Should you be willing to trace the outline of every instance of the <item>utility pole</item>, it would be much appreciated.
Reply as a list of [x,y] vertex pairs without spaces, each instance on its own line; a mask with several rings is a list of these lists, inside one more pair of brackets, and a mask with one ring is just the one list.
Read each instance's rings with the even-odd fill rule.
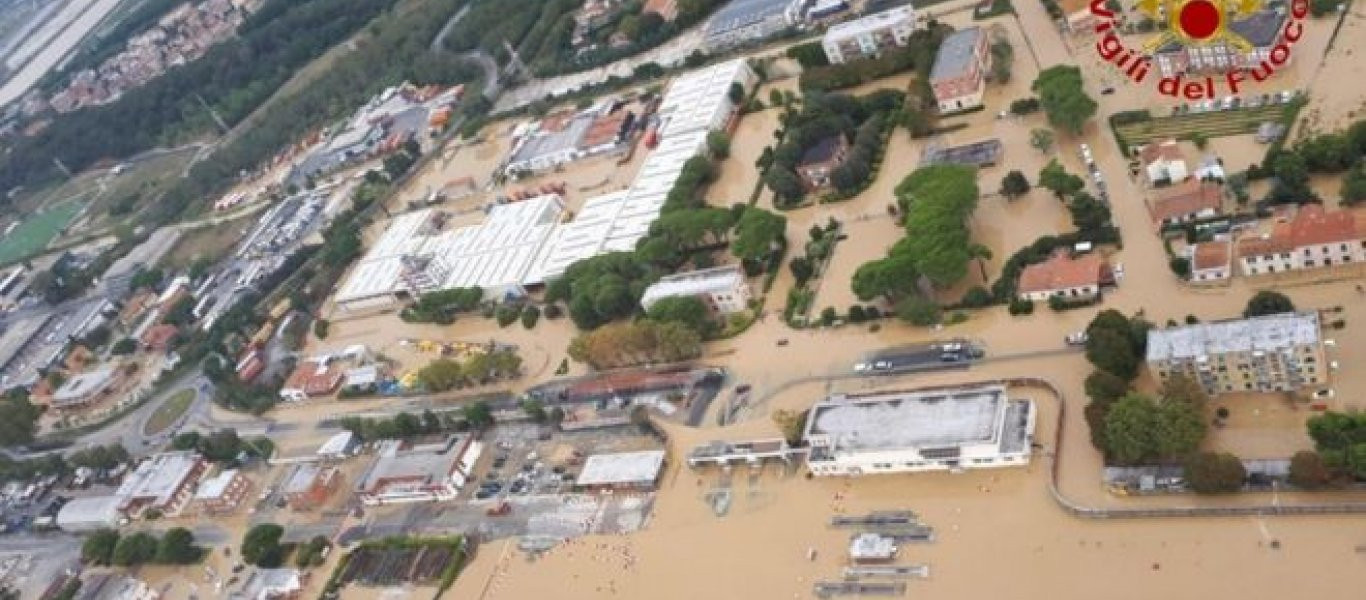
[[59,157],[54,156],[53,161],[57,168],[65,174],[69,178],[73,176],[69,168],[61,161]]
[[197,91],[194,95],[197,100],[206,111],[207,111],[218,126],[223,134],[227,134],[230,129],[226,124],[221,117],[202,97]]

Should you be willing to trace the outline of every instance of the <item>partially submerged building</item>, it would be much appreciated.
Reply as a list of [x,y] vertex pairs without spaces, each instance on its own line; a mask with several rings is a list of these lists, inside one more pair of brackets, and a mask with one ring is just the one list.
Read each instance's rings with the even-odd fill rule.
[[340,469],[312,463],[297,464],[286,478],[281,491],[282,495],[291,508],[297,511],[304,511],[318,508],[340,487],[343,478]]
[[453,499],[472,476],[474,466],[483,450],[483,444],[469,435],[451,435],[434,443],[415,443],[397,440],[388,440],[382,443],[375,461],[363,476],[356,490],[363,503],[371,506],[398,503],[426,501],[445,501]]
[[1098,254],[1090,253],[1074,256],[1064,250],[1055,252],[1047,261],[1026,266],[1020,273],[1017,294],[1019,298],[1034,301],[1046,301],[1057,296],[1067,301],[1079,301],[1097,297],[1101,292],[1101,285],[1105,277],[1106,263]]
[[807,463],[814,475],[853,475],[1020,466],[1027,464],[1031,456],[1036,414],[1032,401],[1010,399],[1003,385],[974,386],[854,395],[836,394],[812,406],[803,436],[811,448]]
[[986,33],[982,28],[974,26],[959,30],[946,37],[940,46],[930,74],[930,83],[936,99],[940,113],[954,113],[972,109],[982,105],[987,72],[991,60]]
[[909,4],[830,26],[822,38],[822,47],[830,63],[838,65],[854,59],[877,57],[886,49],[906,46],[916,28],[916,16],[914,8]]
[[648,450],[644,451],[593,455],[588,457],[575,483],[575,488],[586,491],[648,491],[654,489],[662,472],[665,456],[665,450]]
[[643,309],[647,311],[659,300],[672,297],[696,297],[714,314],[728,314],[742,311],[748,308],[751,293],[743,271],[739,265],[725,265],[716,267],[671,275],[662,278],[644,290],[640,303]]
[[704,45],[708,52],[714,53],[752,42],[760,41],[800,22],[806,5],[805,0],[731,0],[716,11],[706,26]]
[[251,488],[251,482],[242,471],[235,469],[227,469],[212,477],[204,479],[198,486],[192,502],[193,511],[202,515],[212,515],[230,513],[238,507]]
[[120,498],[119,510],[130,518],[138,518],[149,510],[155,510],[166,516],[173,516],[179,513],[193,497],[196,484],[207,468],[207,462],[194,451],[177,451],[157,454],[143,460],[134,471],[126,477],[114,495]]
[[1153,329],[1148,332],[1146,362],[1159,380],[1164,382],[1175,375],[1183,375],[1197,382],[1211,395],[1223,393],[1291,391],[1328,382],[1328,367],[1320,333],[1319,317],[1316,312],[1274,314],[1250,318],[1211,322],[1163,329]]
[[75,498],[63,505],[56,517],[56,526],[66,532],[78,533],[116,527],[123,517],[120,507],[122,499],[116,496],[98,496],[92,497]]
[[1326,211],[1320,204],[1305,204],[1289,220],[1276,223],[1271,233],[1260,236],[1246,236],[1238,240],[1237,253],[1240,270],[1244,276],[1262,275],[1361,263],[1366,262],[1366,214],[1350,210]]

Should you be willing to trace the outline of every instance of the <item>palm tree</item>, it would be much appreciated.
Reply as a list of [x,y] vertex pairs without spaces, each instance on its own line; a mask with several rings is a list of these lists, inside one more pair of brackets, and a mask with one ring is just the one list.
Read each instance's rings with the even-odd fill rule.
[[984,260],[989,260],[993,257],[993,253],[987,246],[980,244],[972,244],[968,249],[969,256],[976,260],[978,266],[981,274],[984,285],[989,282]]

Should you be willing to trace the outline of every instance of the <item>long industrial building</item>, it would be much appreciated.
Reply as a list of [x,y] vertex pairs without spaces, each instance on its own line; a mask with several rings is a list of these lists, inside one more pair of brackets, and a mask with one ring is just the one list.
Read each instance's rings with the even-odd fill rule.
[[490,297],[500,298],[523,293],[522,282],[563,212],[563,202],[559,195],[550,194],[515,203],[494,206],[484,221],[478,225],[449,229],[445,227],[446,213],[435,209],[420,210],[399,216],[355,266],[338,292],[335,303],[342,309],[351,312],[393,308],[405,299],[428,291],[479,286]]
[[1010,399],[1003,385],[961,387],[850,396],[836,394],[812,406],[804,435],[811,448],[807,466],[814,475],[855,475],[1023,466],[1030,460],[1036,416],[1032,401]]
[[757,77],[742,58],[683,74],[670,85],[655,115],[659,145],[646,157],[630,188],[588,199],[571,223],[559,223],[565,207],[559,195],[547,195],[512,204],[494,206],[482,224],[446,231],[442,225],[445,213],[431,209],[400,215],[358,263],[338,290],[335,300],[341,310],[354,313],[394,309],[411,296],[432,290],[479,286],[489,298],[500,299],[525,294],[525,287],[544,284],[562,275],[572,263],[608,252],[632,251],[659,215],[666,198],[690,158],[705,152],[707,133],[729,127],[738,107],[728,98],[732,83],[751,90]]

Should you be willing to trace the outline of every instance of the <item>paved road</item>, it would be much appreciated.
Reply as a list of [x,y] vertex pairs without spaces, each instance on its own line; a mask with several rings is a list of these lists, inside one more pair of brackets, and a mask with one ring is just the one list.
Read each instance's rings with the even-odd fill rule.
[[[500,72],[498,64],[492,56],[481,50],[477,49],[456,54],[457,58],[478,64],[484,72],[484,87],[482,93],[487,99],[492,100],[497,98],[501,90]],[[466,4],[463,8],[453,15],[434,38],[429,48],[434,52],[447,52],[444,43],[446,38],[455,25],[467,14],[472,5]]]

